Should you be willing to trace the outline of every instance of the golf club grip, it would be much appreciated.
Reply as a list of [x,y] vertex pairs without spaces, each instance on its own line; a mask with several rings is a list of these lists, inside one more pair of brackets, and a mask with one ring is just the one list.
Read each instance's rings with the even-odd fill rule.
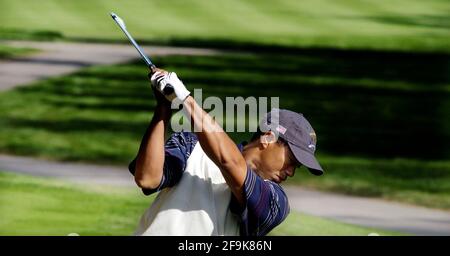
[[[165,95],[169,95],[173,93],[174,91],[174,89],[172,85],[168,84],[166,84],[165,88],[163,90],[163,94]],[[150,70],[151,70],[151,74],[152,74],[157,71],[155,70],[157,69],[155,65],[153,64],[149,66]]]
[[174,91],[174,89],[172,85],[168,84],[167,84],[163,90],[163,94],[165,95],[169,95],[173,93]]

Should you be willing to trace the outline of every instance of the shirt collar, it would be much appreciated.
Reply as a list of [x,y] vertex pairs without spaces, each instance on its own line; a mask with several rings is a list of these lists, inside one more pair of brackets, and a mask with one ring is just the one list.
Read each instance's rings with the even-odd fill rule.
[[237,145],[239,150],[240,150],[241,154],[243,151],[244,146],[245,146],[249,143],[246,141],[244,141],[242,142],[241,143]]

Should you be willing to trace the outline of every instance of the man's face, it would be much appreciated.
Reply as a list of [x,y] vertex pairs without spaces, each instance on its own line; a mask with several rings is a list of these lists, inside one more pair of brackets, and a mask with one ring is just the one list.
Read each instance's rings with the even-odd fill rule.
[[300,166],[290,149],[287,143],[279,139],[279,141],[271,141],[266,139],[262,137],[261,143],[267,143],[266,145],[262,145],[263,149],[261,152],[261,164],[259,170],[258,170],[261,177],[275,182],[280,183],[287,179],[287,177],[292,177],[295,173],[295,169]]

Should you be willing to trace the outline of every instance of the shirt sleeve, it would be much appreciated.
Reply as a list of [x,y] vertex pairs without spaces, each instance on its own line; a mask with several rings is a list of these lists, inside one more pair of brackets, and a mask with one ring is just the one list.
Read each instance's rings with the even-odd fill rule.
[[275,227],[281,223],[287,216],[290,210],[287,196],[280,185],[271,181],[262,179],[252,170],[248,167],[244,187],[244,191],[246,199],[245,205],[241,210],[241,223],[240,227],[241,235],[248,236],[263,236],[270,232]]
[[[163,169],[163,175],[160,183],[158,187],[154,189],[141,189],[145,195],[149,195],[156,192],[161,190],[167,187],[171,187],[178,183],[186,167],[187,161],[196,144],[199,141],[194,133],[186,132],[177,132],[172,134],[168,140],[165,145],[165,159]],[[128,166],[129,171],[134,175],[135,171],[136,157]]]

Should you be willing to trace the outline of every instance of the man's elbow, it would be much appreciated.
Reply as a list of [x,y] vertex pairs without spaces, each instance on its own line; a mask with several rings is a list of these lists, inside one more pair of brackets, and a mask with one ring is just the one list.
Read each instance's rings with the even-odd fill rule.
[[139,187],[143,189],[156,189],[159,185],[160,182],[155,180],[156,179],[142,178],[135,178],[135,182],[137,185]]
[[157,175],[159,176],[153,175],[136,175],[135,178],[135,182],[137,185],[139,187],[143,189],[156,189],[160,184],[162,177],[162,175]]

